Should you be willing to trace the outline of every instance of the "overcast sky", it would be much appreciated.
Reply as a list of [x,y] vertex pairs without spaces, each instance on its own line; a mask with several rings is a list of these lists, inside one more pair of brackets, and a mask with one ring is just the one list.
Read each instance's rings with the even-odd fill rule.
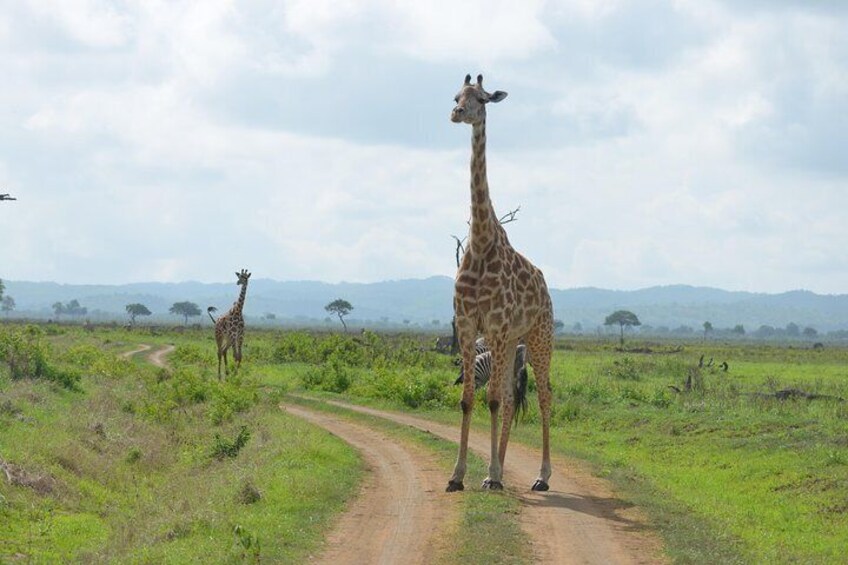
[[243,266],[261,278],[361,282],[455,274],[453,234],[465,235],[469,210],[470,127],[449,122],[453,99],[466,73],[484,73],[486,88],[509,91],[509,98],[488,108],[489,181],[498,213],[520,206],[519,220],[507,226],[512,244],[544,270],[549,286],[630,289],[677,283],[771,292],[802,288],[831,294],[848,291],[848,2],[578,0],[569,2],[337,0],[253,1],[135,1],[65,0],[57,2],[6,0],[0,6],[0,190],[19,199],[0,203],[0,279],[85,283],[189,280],[227,282]]

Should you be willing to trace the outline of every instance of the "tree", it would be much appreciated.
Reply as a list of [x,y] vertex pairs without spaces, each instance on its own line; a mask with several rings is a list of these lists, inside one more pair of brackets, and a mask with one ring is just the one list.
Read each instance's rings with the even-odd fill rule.
[[625,326],[631,327],[641,325],[641,323],[636,315],[630,311],[622,310],[618,310],[606,317],[604,325],[611,325],[618,324],[620,327],[620,344],[623,348],[624,342],[623,334]]
[[52,304],[52,308],[56,316],[57,320],[60,319],[61,315],[66,313],[66,309],[65,305],[58,301]]
[[130,318],[130,322],[131,326],[135,326],[135,320],[137,316],[148,316],[152,314],[150,310],[144,305],[139,303],[127,304],[125,308]]
[[4,299],[3,298],[4,293],[5,289],[5,286],[1,278],[0,281],[0,300]]
[[711,323],[712,322],[706,321],[703,323],[704,333],[704,341],[708,340],[707,339],[708,334],[712,332],[713,331],[713,327]]
[[809,326],[804,328],[803,333],[804,337],[810,338],[814,338],[818,336],[818,331],[814,328]]
[[201,311],[197,304],[188,301],[175,303],[169,308],[169,313],[176,315],[183,316],[184,318],[184,325],[187,325],[187,321],[189,317],[201,316]]
[[558,334],[562,332],[565,326],[564,322],[561,320],[556,319],[554,322],[553,326],[554,328],[554,332]]
[[798,325],[794,322],[790,322],[786,327],[786,334],[790,337],[796,337],[794,338],[800,337],[801,331]]
[[745,335],[746,332],[744,326],[741,324],[736,324],[732,330],[733,333],[742,336],[740,335]]
[[0,308],[7,316],[9,312],[14,310],[16,306],[14,298],[8,295],[5,295],[0,302]]
[[325,310],[329,313],[337,315],[343,326],[345,332],[347,331],[346,324],[343,318],[353,310],[353,306],[348,301],[339,298],[331,302],[325,306]]
[[775,328],[769,325],[761,325],[754,333],[755,336],[761,338],[766,338],[773,337],[776,332]]
[[65,312],[72,316],[82,316],[88,313],[87,307],[82,307],[77,299],[72,299],[65,307]]

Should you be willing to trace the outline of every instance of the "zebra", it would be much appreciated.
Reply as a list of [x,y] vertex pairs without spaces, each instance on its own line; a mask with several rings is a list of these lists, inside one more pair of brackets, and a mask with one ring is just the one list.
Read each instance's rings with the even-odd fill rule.
[[[526,346],[522,344],[517,346],[515,358],[512,382],[516,409],[514,418],[517,424],[519,413],[525,413],[527,409],[527,400],[526,396],[528,379]],[[474,381],[476,390],[486,386],[491,375],[492,369],[492,355],[483,338],[478,338],[475,343]],[[460,369],[460,373],[453,385],[458,385],[464,381],[464,369]]]

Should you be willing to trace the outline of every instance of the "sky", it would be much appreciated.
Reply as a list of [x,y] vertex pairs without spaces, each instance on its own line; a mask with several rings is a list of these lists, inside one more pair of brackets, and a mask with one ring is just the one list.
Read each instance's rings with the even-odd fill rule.
[[421,1],[371,0],[203,1],[5,0],[0,7],[0,190],[19,199],[0,203],[0,279],[114,284],[147,281],[230,282],[235,271],[247,267],[257,278],[361,282],[455,274],[454,239],[468,232],[470,127],[448,119],[464,75],[482,73],[486,89],[508,91],[505,101],[488,107],[488,174],[493,203],[498,214],[520,207],[517,221],[506,225],[512,245],[542,269],[550,287],[632,289],[679,283],[767,293],[806,288],[821,293],[848,293],[848,3],[752,0]]

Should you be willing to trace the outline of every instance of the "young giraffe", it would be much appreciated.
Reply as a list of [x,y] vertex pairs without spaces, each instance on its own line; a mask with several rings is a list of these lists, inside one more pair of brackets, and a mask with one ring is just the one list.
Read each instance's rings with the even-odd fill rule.
[[229,311],[215,320],[209,311],[210,317],[215,325],[215,337],[217,345],[218,365],[218,377],[221,378],[221,362],[223,357],[224,373],[228,375],[227,350],[232,346],[237,370],[240,366],[242,355],[242,347],[244,336],[244,321],[242,313],[249,279],[251,275],[247,270],[243,269],[235,273],[238,278],[237,284],[242,286],[238,299]]
[[[493,369],[487,392],[491,423],[491,452],[487,478],[483,483],[483,489],[502,490],[502,474],[512,418],[515,410],[512,385],[514,358],[519,341],[523,339],[536,380],[542,421],[542,462],[539,477],[532,486],[533,491],[546,491],[551,473],[549,438],[551,403],[549,372],[553,341],[553,324],[552,303],[542,272],[512,247],[493,209],[489,194],[486,166],[486,104],[503,100],[508,95],[503,91],[487,92],[482,87],[482,75],[478,75],[476,84],[472,84],[469,74],[456,97],[451,119],[455,123],[463,122],[472,125],[471,192],[471,220],[469,242],[456,276],[454,302],[457,330],[465,375],[473,374],[475,355],[475,338],[481,333],[492,351]],[[469,431],[474,395],[474,378],[464,380],[461,404],[462,415],[461,434],[458,458],[446,490],[450,492],[464,489]],[[500,438],[498,443],[498,412],[502,405],[504,414]]]

